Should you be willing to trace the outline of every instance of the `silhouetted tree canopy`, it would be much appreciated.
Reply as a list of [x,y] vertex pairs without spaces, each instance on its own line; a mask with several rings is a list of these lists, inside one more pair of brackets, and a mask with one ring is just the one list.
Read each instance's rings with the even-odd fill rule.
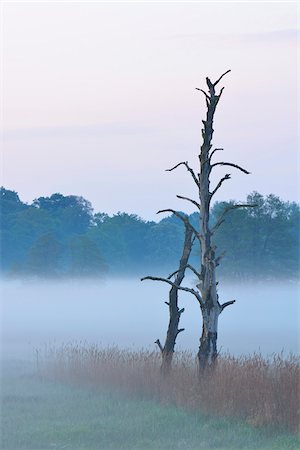
[[[39,276],[101,276],[105,274],[133,274],[138,275],[147,269],[160,267],[172,271],[180,254],[184,235],[182,222],[172,214],[163,218],[158,222],[146,221],[135,215],[122,212],[110,216],[103,212],[93,213],[92,204],[81,196],[66,196],[56,193],[48,197],[40,197],[29,204],[22,202],[17,193],[2,187],[0,191],[1,229],[1,269],[3,273],[28,274]],[[298,277],[300,242],[299,233],[300,207],[294,202],[285,202],[273,194],[265,196],[255,192],[248,196],[247,202],[258,204],[258,208],[236,209],[227,214],[225,223],[215,233],[214,242],[219,253],[226,251],[224,262],[220,268],[220,275],[238,278],[245,278],[250,276],[273,277]],[[212,221],[216,219],[227,206],[237,202],[233,200],[229,202],[215,202],[212,211]],[[197,226],[197,212],[188,217],[193,225]],[[190,261],[199,257],[199,248],[195,247]]]

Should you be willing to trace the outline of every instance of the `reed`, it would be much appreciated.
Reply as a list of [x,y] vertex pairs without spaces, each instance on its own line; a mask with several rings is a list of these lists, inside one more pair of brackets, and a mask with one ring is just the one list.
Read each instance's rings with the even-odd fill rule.
[[214,370],[199,378],[194,354],[187,352],[179,352],[175,355],[171,374],[167,378],[160,375],[160,353],[147,350],[134,351],[130,350],[122,350],[116,347],[104,348],[81,344],[75,345],[71,344],[58,347],[49,347],[45,350],[43,361],[40,368],[45,376],[65,381],[104,387],[140,398],[154,399],[165,404],[171,404],[189,410],[242,419],[254,426],[273,426],[299,433],[300,413],[299,403],[300,383],[300,374],[299,357],[292,355],[285,357],[281,354],[266,358],[259,354],[247,357],[220,356]]

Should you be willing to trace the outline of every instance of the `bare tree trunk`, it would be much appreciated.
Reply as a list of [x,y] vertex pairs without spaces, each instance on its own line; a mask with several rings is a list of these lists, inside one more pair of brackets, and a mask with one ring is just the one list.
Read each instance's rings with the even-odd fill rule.
[[[209,221],[211,200],[226,179],[230,179],[230,173],[223,176],[214,189],[210,191],[210,176],[212,169],[216,166],[229,166],[248,174],[249,172],[236,164],[228,162],[220,162],[212,163],[212,157],[218,151],[223,149],[216,148],[212,150],[213,127],[214,115],[224,88],[216,95],[215,87],[228,72],[227,70],[214,84],[206,77],[208,92],[198,88],[205,96],[207,109],[206,120],[203,120],[202,143],[199,157],[200,167],[199,173],[195,173],[187,162],[180,162],[168,171],[172,171],[180,166],[185,166],[197,187],[197,200],[177,195],[179,199],[185,200],[195,205],[200,213],[200,232],[193,227],[187,217],[171,209],[164,210],[159,212],[171,212],[184,221],[186,229],[186,238],[183,253],[178,271],[166,278],[147,276],[141,280],[148,279],[165,282],[172,286],[169,295],[169,306],[170,318],[166,341],[164,347],[157,341],[163,356],[162,370],[168,372],[170,368],[177,335],[182,330],[178,329],[181,311],[178,307],[178,290],[189,292],[196,298],[200,306],[203,320],[202,331],[198,353],[199,373],[203,373],[203,370],[214,367],[217,356],[218,319],[221,313],[226,307],[233,304],[235,300],[228,301],[220,305],[217,290],[216,269],[223,255],[216,256],[216,248],[212,243],[212,237],[216,229],[224,222],[226,214],[233,209],[258,206],[251,204],[234,204],[225,208],[216,222],[211,228]],[[187,263],[190,255],[192,234],[199,241],[201,249],[200,272]],[[185,268],[189,268],[198,278],[197,290],[181,286],[185,273]],[[177,277],[174,282],[170,280],[176,273]]]
[[218,319],[220,312],[220,306],[218,300],[215,269],[216,269],[215,250],[211,242],[211,231],[209,227],[209,220],[210,204],[213,193],[210,192],[210,175],[211,171],[210,152],[212,145],[214,113],[222,92],[221,91],[218,97],[215,93],[215,86],[207,77],[207,82],[210,95],[206,94],[207,111],[206,118],[203,122],[202,136],[203,140],[199,157],[200,165],[199,183],[200,217],[201,261],[201,279],[198,287],[201,293],[202,301],[201,309],[203,321],[202,332],[198,354],[199,368],[203,369],[213,364],[217,356],[217,341]]
[[212,236],[215,230],[223,223],[225,215],[232,209],[257,206],[246,204],[232,205],[224,209],[216,224],[210,229],[209,218],[210,220],[210,206],[212,198],[225,181],[230,179],[230,174],[226,174],[217,184],[211,192],[210,187],[210,175],[214,166],[229,166],[248,174],[249,172],[236,164],[225,162],[212,163],[212,157],[215,152],[224,149],[215,149],[211,151],[212,147],[212,140],[214,131],[213,126],[214,116],[216,109],[224,88],[221,89],[219,95],[216,94],[215,87],[220,81],[229,71],[226,71],[214,84],[207,78],[208,93],[200,89],[205,94],[207,109],[206,120],[203,120],[202,136],[203,140],[199,156],[200,166],[199,181],[200,231],[201,253],[201,275],[199,284],[197,286],[201,294],[202,301],[200,304],[203,322],[202,331],[198,353],[198,359],[200,372],[209,367],[213,367],[217,357],[218,318],[224,308],[233,304],[235,300],[220,304],[217,292],[216,269],[220,260],[223,255],[216,257],[216,247],[212,243]]
[[178,304],[178,287],[184,278],[186,269],[193,244],[193,232],[189,226],[185,225],[185,236],[183,250],[177,274],[174,282],[176,286],[172,286],[169,292],[169,302],[167,302],[169,309],[169,322],[165,342],[163,348],[160,344],[159,340],[156,341],[162,352],[162,360],[161,369],[162,373],[166,375],[170,372],[177,335],[185,329],[179,327],[179,323],[181,315],[184,311],[184,309],[179,309]]

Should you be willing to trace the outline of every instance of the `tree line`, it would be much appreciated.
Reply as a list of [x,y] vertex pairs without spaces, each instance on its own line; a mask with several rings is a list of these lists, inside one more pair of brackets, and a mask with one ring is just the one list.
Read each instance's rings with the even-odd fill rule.
[[[0,187],[1,234],[1,274],[20,276],[57,277],[70,276],[75,277],[117,275],[139,275],[149,269],[156,270],[172,271],[180,257],[184,238],[184,224],[172,213],[158,222],[144,220],[136,215],[120,212],[112,216],[102,213],[94,213],[91,203],[82,197],[73,195],[65,196],[57,192],[49,197],[38,197],[30,205],[21,201],[17,192]],[[297,277],[299,269],[300,240],[299,231],[300,207],[296,202],[287,202],[272,194],[265,196],[255,192],[247,196],[247,203],[257,204],[256,208],[234,209],[227,214],[224,222],[214,235],[214,243],[224,255],[224,264],[218,268],[220,276],[240,279],[261,276],[262,278]],[[233,200],[229,202],[215,202],[211,211],[212,226],[224,209],[237,203]],[[200,249],[195,242],[190,259],[191,264],[199,259]],[[199,227],[199,217],[197,212],[186,217],[195,228]]]

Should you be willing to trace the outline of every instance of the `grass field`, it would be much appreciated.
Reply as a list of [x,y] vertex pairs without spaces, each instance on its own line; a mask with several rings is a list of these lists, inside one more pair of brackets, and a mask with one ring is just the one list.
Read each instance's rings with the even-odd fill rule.
[[158,403],[176,406],[192,412],[200,412],[222,417],[242,419],[252,426],[270,426],[296,433],[300,433],[300,359],[295,355],[284,356],[275,354],[266,359],[260,354],[236,357],[228,355],[219,356],[218,361],[213,371],[205,372],[198,376],[195,355],[187,351],[175,353],[171,372],[168,377],[162,377],[160,371],[161,357],[159,352],[146,350],[127,350],[116,347],[100,348],[102,347],[69,344],[58,347],[48,347],[41,365],[42,373],[48,378],[68,382],[72,381],[82,385],[92,385],[96,387],[112,389],[135,398],[153,400]]
[[36,376],[30,367],[8,365],[2,367],[1,406],[1,450],[29,450],[52,449],[89,450],[104,449],[127,450],[131,449],[176,450],[202,449],[227,450],[258,449],[283,450],[300,448],[300,439],[294,435],[263,428],[254,428],[242,422],[194,413],[188,413],[184,409],[165,405],[153,401],[132,399],[124,395],[94,386],[49,381]]

